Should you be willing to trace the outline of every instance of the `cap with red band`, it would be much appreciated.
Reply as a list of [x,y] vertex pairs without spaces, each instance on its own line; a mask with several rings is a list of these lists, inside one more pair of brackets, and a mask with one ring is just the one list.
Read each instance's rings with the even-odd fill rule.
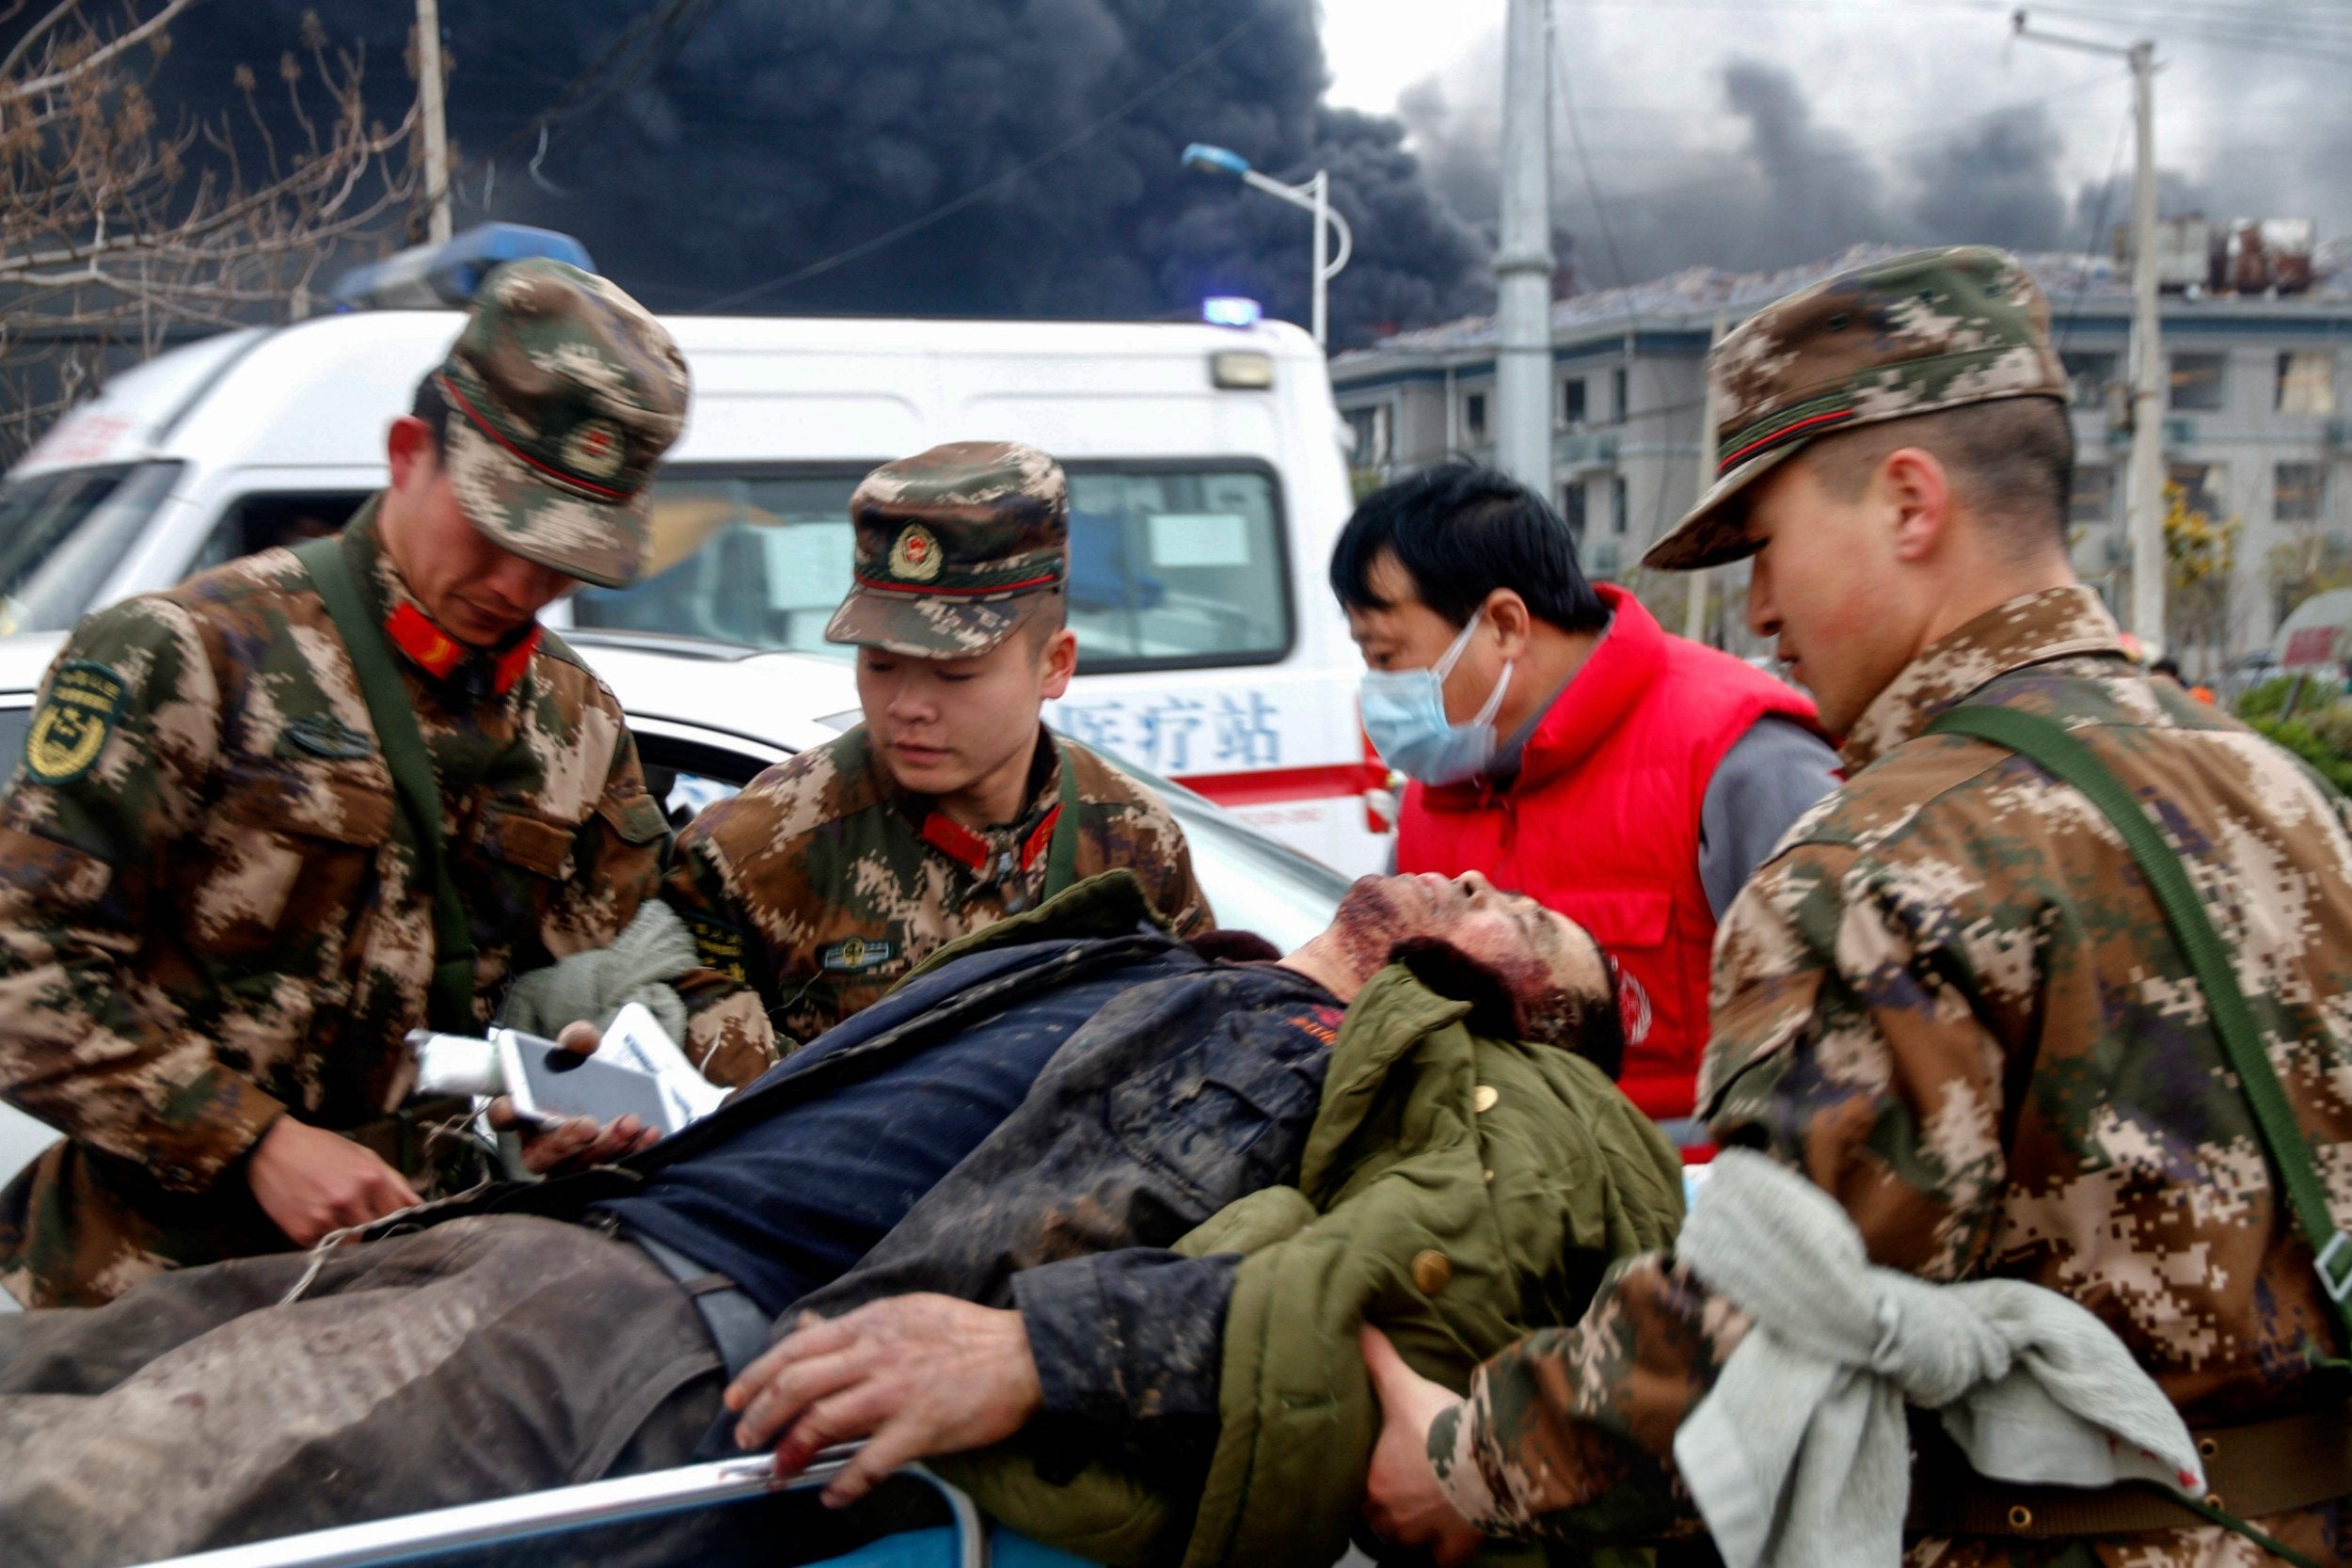
[[1852,428],[1977,403],[2025,396],[2066,398],[2069,385],[2049,338],[2049,309],[2039,288],[2013,256],[1981,246],[1916,252],[1843,273],[1766,307],[1727,335],[1708,358],[1710,388],[1721,417],[1715,482],[1695,508],[1645,554],[1645,566],[1673,570],[1705,568],[1749,554],[1741,492],[1813,441]]
[[946,444],[877,468],[863,481],[850,502],[854,532],[854,586],[825,629],[829,641],[881,647],[914,657],[947,658],[977,656],[1000,644],[1047,595],[1063,590],[1068,573],[1068,512],[1066,477],[1054,458],[1033,448],[1005,441]]
[[569,576],[608,587],[624,587],[637,576],[651,531],[646,487],[655,465],[682,431],[689,395],[686,363],[666,330],[628,295],[607,280],[561,262],[534,258],[501,266],[485,279],[465,326],[435,379],[450,409],[444,452],[451,482],[468,519],[501,546]]

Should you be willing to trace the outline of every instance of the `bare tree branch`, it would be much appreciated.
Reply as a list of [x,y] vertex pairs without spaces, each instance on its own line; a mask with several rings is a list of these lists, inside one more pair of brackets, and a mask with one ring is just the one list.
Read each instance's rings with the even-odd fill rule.
[[[198,0],[167,0],[161,11],[87,55],[73,59],[57,72],[0,88],[0,103],[21,100],[67,86],[74,78],[102,69],[117,56],[161,33],[170,21],[195,4]],[[45,27],[61,13],[77,9],[81,0],[67,0],[40,25]]]
[[[0,60],[0,81],[12,75],[33,47],[81,7],[83,0],[62,0],[47,15],[31,26],[5,58]],[[23,9],[26,0],[17,0],[5,15],[0,15],[0,22],[5,22]]]
[[[231,108],[167,123],[148,90],[153,69],[137,65],[129,51],[149,42],[158,62],[169,45],[165,24],[196,0],[121,0],[112,33],[90,16],[85,0],[58,0],[17,44],[0,76],[0,461],[14,457],[58,414],[103,385],[108,367],[151,356],[175,338],[306,314],[313,282],[331,257],[379,253],[415,220],[421,179],[414,152],[415,107],[389,129],[367,116],[363,52],[331,48],[314,14],[305,13],[299,44],[277,62],[289,102],[276,126],[293,125],[297,138],[281,152],[249,66],[236,67]],[[0,0],[1,19],[31,0]]]

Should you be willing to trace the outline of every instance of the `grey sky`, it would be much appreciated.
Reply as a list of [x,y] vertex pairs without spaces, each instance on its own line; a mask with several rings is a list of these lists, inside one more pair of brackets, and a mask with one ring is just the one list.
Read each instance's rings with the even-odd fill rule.
[[[1558,0],[1555,24],[1585,151],[1627,270],[1638,275],[1684,264],[1768,265],[1830,252],[1853,240],[1981,239],[2074,249],[2086,245],[2109,172],[2129,176],[2128,87],[2122,62],[2010,39],[2008,5],[1990,0]],[[2323,237],[2352,230],[2352,6],[2276,0],[2080,0],[2069,6],[2029,8],[2036,26],[2120,44],[2144,33],[2159,42],[2157,150],[2169,186],[2214,215],[2315,216]],[[1502,0],[1325,0],[1324,40],[1335,103],[1404,113],[1444,193],[1469,217],[1492,211],[1485,176],[1494,155]],[[1604,283],[1613,272],[1564,118],[1556,127],[1555,213],[1577,236],[1582,277]],[[2109,224],[2126,215],[2120,198],[2106,204]]]

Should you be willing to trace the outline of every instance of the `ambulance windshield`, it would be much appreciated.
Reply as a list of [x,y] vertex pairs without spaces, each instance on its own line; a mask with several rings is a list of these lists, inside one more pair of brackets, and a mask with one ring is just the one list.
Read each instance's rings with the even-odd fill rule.
[[[1272,663],[1286,655],[1294,635],[1279,488],[1271,472],[1240,465],[1101,464],[1071,464],[1072,545],[1069,623],[1078,634],[1084,673]],[[850,584],[853,544],[847,505],[860,472],[850,470],[762,477],[723,476],[685,468],[663,470],[653,487],[654,538],[644,578],[627,591],[582,590],[572,603],[576,625],[842,657],[849,651],[824,642],[823,628]]]
[[104,584],[168,494],[182,465],[172,461],[55,469],[0,482],[0,634],[70,629],[90,608]]

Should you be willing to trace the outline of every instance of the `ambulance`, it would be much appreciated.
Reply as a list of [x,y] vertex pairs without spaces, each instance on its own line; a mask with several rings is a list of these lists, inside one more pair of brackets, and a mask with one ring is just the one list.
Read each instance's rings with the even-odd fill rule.
[[[1356,705],[1359,662],[1324,578],[1332,540],[1351,507],[1341,431],[1322,356],[1306,333],[1225,308],[1242,325],[666,317],[693,376],[691,423],[654,483],[655,541],[645,575],[627,591],[583,590],[548,614],[548,624],[681,652],[685,679],[696,659],[782,649],[842,657],[820,635],[851,574],[848,497],[875,464],[950,440],[1013,438],[1051,451],[1069,471],[1072,505],[1071,623],[1080,638],[1080,673],[1047,721],[1080,741],[1184,784],[1331,866],[1352,873],[1381,870],[1391,856],[1389,777],[1366,746]],[[200,340],[119,375],[57,424],[0,483],[0,632],[61,630],[93,609],[260,548],[333,530],[386,478],[383,432],[455,336],[458,310],[490,264],[524,253],[588,262],[575,241],[513,226],[489,226],[348,276],[333,315]]]

